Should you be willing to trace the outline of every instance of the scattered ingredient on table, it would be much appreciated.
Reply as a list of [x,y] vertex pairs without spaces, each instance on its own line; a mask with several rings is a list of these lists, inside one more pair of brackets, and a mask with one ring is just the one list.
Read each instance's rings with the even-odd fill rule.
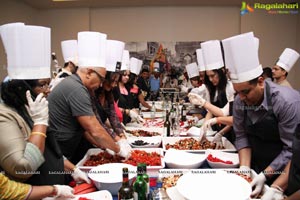
[[181,175],[172,175],[167,177],[163,177],[162,179],[163,183],[163,188],[165,189],[176,186],[178,179],[184,174],[179,174]]

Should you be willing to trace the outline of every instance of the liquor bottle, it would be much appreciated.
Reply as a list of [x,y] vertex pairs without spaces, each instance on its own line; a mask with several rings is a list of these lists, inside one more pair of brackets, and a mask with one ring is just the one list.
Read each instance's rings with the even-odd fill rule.
[[167,112],[169,111],[166,111],[166,118],[164,124],[164,136],[170,137],[170,132],[171,124],[169,120],[169,115],[171,115]]
[[152,200],[170,200],[170,199],[167,194],[165,190],[162,186],[162,181],[159,179],[157,179],[156,184],[156,188],[153,190],[152,195]]
[[150,187],[150,179],[148,174],[147,173],[147,165],[144,163],[142,163],[138,164],[142,166],[142,169],[144,173],[143,172],[143,177],[147,184],[147,197],[149,197]]
[[128,173],[128,169],[129,168],[125,167],[123,169],[123,178],[122,185],[118,192],[118,200],[133,200],[133,189],[131,185],[129,184]]
[[154,120],[155,118],[155,113],[156,115],[155,111],[156,113],[155,103],[156,102],[152,101],[151,114],[151,119]]
[[183,103],[181,111],[181,121],[186,121],[186,114],[187,112],[186,107]]
[[147,200],[147,195],[146,197],[147,189],[147,184],[143,177],[144,172],[143,171],[142,166],[138,166],[137,169],[137,177],[133,185],[134,195],[134,200]]

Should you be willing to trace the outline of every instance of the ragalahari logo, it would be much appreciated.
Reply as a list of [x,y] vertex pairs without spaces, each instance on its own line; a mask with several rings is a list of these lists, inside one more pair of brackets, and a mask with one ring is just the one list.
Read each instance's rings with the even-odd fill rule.
[[255,11],[254,10],[250,5],[243,1],[242,4],[241,8],[240,11],[241,9],[240,13],[242,16],[246,14],[247,13]]

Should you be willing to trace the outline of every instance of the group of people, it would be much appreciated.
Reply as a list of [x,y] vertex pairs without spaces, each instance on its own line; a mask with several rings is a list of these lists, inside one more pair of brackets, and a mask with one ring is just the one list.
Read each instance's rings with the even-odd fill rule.
[[[149,79],[149,69],[142,69],[142,61],[136,58],[130,57],[124,42],[107,39],[107,35],[99,32],[79,32],[77,40],[62,41],[62,50],[65,64],[55,78],[51,78],[50,42],[51,44],[50,28],[26,25],[22,23],[13,23],[0,26],[0,34],[7,57],[8,75],[1,85],[0,124],[0,170],[0,199],[28,199],[43,198],[49,196],[74,197],[72,188],[66,185],[71,179],[90,183],[88,176],[73,164],[81,160],[89,148],[98,147],[112,154],[126,158],[130,156],[131,148],[126,139],[122,125],[133,121],[140,123],[145,121],[139,114],[138,109],[141,105],[149,109],[153,108],[146,101],[151,95],[156,94],[161,86],[159,68],[159,63],[154,63],[154,74]],[[274,82],[263,77],[263,69],[259,62],[258,54],[259,40],[250,32],[222,40],[223,52],[220,41],[214,40],[201,43],[201,49],[197,50],[197,62],[186,65],[181,91],[188,93],[189,102],[201,108],[198,117],[204,118],[203,137],[209,128],[217,132],[213,140],[218,148],[222,147],[222,136],[234,142],[239,154],[240,164],[240,172],[248,175],[253,168],[258,174],[251,183],[253,187],[252,197],[259,195],[265,182],[272,187],[263,195],[262,200],[299,199],[300,193],[299,139],[300,129],[300,95],[298,91],[280,84],[288,85],[286,79],[288,73],[299,57],[298,53],[290,48],[285,50],[272,70]],[[290,196],[285,199],[284,194]],[[14,190],[18,186],[18,191]]]
[[[251,169],[255,170],[258,175],[254,177],[251,183],[253,190],[251,196],[256,197],[262,192],[264,184],[270,185],[270,189],[260,198],[264,200],[300,199],[300,172],[299,157],[300,151],[299,147],[300,143],[299,139],[300,129],[300,96],[299,92],[291,88],[286,79],[288,73],[299,58],[299,53],[289,48],[285,49],[274,66],[271,70],[274,80],[263,77],[267,73],[260,64],[258,54],[258,43],[252,32],[231,37],[223,40],[222,43],[224,54],[225,66],[223,62],[222,55],[218,57],[216,52],[221,52],[221,48],[213,48],[213,41],[201,43],[201,48],[202,54],[197,54],[198,64],[198,72],[196,64],[187,66],[187,70],[193,86],[193,77],[200,77],[200,72],[205,71],[204,84],[199,87],[192,89],[188,96],[191,103],[204,108],[207,112],[202,130],[204,133],[215,124],[222,124],[226,125],[223,130],[217,129],[213,129],[218,131],[213,140],[218,144],[227,127],[233,127],[234,144],[238,151],[240,163],[240,167],[239,172],[251,177]],[[211,70],[212,66],[216,66],[218,63],[221,70],[215,69]],[[209,119],[208,115],[216,117]],[[215,54],[210,57],[208,56],[213,52]],[[201,70],[201,66],[204,66],[205,70]],[[230,89],[223,89],[229,86]],[[206,45],[210,43],[209,48]],[[221,42],[217,41],[216,45]],[[194,66],[193,70],[190,69]]]

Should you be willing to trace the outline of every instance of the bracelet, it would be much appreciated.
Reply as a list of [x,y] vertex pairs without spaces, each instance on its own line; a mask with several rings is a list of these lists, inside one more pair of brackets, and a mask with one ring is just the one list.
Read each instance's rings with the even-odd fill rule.
[[272,184],[271,187],[276,189],[283,193],[284,191],[280,186]]
[[32,132],[31,135],[39,135],[45,138],[47,137],[45,133],[41,132]]

